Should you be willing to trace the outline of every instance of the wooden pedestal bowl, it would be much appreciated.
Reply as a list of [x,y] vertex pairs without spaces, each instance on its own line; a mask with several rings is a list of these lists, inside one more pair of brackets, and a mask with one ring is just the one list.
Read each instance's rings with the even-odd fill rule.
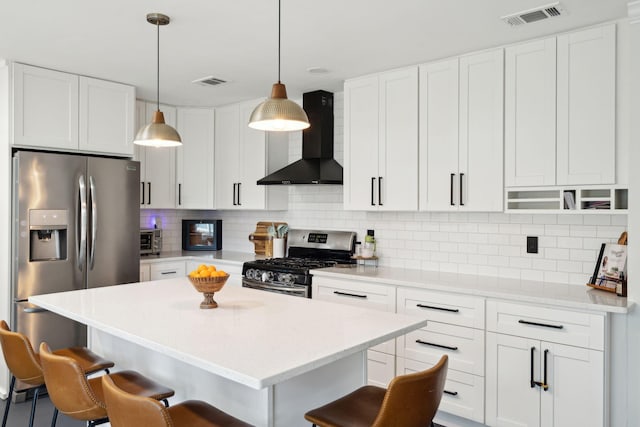
[[190,282],[191,282],[196,290],[204,294],[204,299],[200,305],[200,309],[206,309],[217,308],[218,304],[213,298],[215,292],[219,292],[223,287],[229,277],[229,273],[224,276],[219,276],[204,278],[199,278],[189,277]]

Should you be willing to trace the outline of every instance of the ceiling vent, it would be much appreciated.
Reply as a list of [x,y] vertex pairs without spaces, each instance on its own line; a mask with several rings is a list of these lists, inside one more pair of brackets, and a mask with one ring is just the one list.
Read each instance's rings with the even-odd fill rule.
[[192,83],[201,85],[206,86],[216,86],[228,83],[228,81],[211,76],[207,76],[199,79],[194,80]]
[[566,11],[558,1],[554,3],[550,4],[527,10],[504,16],[500,17],[503,21],[512,26],[518,26],[531,23],[566,14]]

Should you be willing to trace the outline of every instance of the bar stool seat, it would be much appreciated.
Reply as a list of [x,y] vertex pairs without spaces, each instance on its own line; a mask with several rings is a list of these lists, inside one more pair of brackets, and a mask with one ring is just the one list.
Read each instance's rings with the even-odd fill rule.
[[[35,352],[29,339],[23,334],[16,332],[12,332],[4,320],[0,320],[0,342],[5,360],[11,374],[10,387],[3,418],[2,427],[6,426],[12,397],[17,381],[23,384],[18,384],[18,390],[34,390],[29,426],[33,425],[37,401],[45,383],[39,354]],[[76,359],[85,375],[93,373],[113,367],[114,363],[101,357],[84,347],[75,347],[56,350],[55,353]]]
[[107,405],[107,411],[112,427],[134,427],[143,426],[166,427],[250,427],[252,426],[226,413],[203,401],[189,400],[166,408],[156,400],[129,393],[118,385],[112,375],[101,377],[105,400]]
[[[101,377],[87,379],[83,373],[78,362],[72,358],[53,354],[47,344],[43,342],[40,346],[40,356],[46,385],[55,408],[52,427],[54,427],[57,419],[57,413],[60,412],[72,418],[88,422],[92,426],[108,421]],[[123,371],[107,375],[121,388],[131,393],[157,400],[164,400],[167,405],[166,399],[174,395],[174,391],[153,381],[134,371]]]
[[324,427],[382,427],[391,426],[414,427],[425,427],[431,424],[436,413],[443,393],[448,363],[448,355],[443,355],[437,364],[425,371],[395,377],[386,389],[374,386],[364,386],[351,393],[325,405],[305,413],[305,419],[315,426]]

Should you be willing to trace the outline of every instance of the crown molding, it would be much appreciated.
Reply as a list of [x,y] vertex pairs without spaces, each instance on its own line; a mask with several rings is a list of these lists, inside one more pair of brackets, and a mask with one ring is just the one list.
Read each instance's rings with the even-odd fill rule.
[[640,22],[640,0],[634,0],[628,2],[628,15],[630,22],[630,23],[635,24]]

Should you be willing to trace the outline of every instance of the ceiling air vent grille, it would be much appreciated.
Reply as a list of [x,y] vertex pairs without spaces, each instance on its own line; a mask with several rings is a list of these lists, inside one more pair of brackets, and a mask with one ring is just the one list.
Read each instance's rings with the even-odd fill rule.
[[566,11],[559,2],[549,4],[532,9],[527,10],[508,15],[501,17],[503,21],[512,26],[517,26],[535,22],[566,14]]
[[212,76],[208,76],[192,81],[192,83],[201,85],[206,86],[216,86],[228,83],[228,81],[218,78]]

